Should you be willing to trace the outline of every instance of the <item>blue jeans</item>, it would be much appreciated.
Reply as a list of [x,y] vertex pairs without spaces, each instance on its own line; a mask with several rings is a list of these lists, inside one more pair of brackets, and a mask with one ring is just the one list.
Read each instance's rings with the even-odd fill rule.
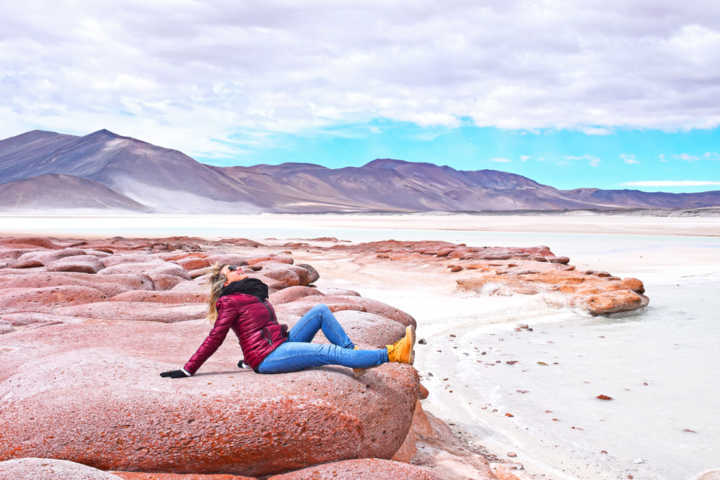
[[[387,349],[367,350],[354,350],[354,345],[328,307],[323,304],[318,304],[305,314],[290,331],[288,340],[278,347],[262,360],[257,369],[259,373],[275,373],[290,372],[325,365],[341,365],[354,368],[367,368],[379,365],[388,361]],[[322,344],[310,343],[319,329],[332,344]]]

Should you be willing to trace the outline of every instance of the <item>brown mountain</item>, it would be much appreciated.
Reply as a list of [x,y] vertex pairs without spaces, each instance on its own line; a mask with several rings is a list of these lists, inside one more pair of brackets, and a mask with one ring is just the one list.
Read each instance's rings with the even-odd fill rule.
[[[223,167],[205,165],[178,151],[165,148],[103,130],[82,137],[39,131],[33,131],[0,141],[0,185],[52,173],[85,179],[95,183],[76,183],[77,195],[98,195],[97,184],[103,185],[118,195],[114,201],[130,200],[155,211],[244,213],[261,211],[294,213],[313,212],[338,212],[487,211],[658,208],[694,208],[720,205],[720,191],[683,194],[629,190],[611,190],[589,189],[559,190],[519,175],[493,170],[462,171],[446,166],[389,159],[376,159],[363,166],[332,169],[309,163]],[[32,202],[39,208],[53,208],[62,195],[53,197],[48,193]],[[69,178],[64,177],[42,185],[48,189],[57,188],[60,193],[69,183]],[[7,197],[3,205],[15,205],[30,201],[25,194],[17,198]],[[20,192],[15,185],[9,192]],[[32,185],[23,184],[28,192]]]

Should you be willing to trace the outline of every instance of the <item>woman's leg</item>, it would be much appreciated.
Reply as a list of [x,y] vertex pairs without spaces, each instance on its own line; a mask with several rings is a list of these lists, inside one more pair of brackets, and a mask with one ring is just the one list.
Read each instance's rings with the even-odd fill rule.
[[311,308],[292,328],[289,333],[288,342],[311,342],[317,332],[321,329],[326,338],[333,344],[348,349],[353,349],[354,345],[340,324],[330,310],[325,304],[318,304]]
[[344,348],[336,345],[286,341],[267,356],[258,367],[259,373],[276,373],[291,372],[324,365],[341,365],[354,368],[369,368],[379,365],[388,361],[388,349],[366,350],[356,350]]

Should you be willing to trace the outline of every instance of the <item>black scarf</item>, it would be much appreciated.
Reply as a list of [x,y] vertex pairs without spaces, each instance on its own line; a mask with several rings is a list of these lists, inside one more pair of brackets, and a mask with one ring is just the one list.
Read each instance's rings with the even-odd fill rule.
[[268,297],[268,286],[260,280],[255,278],[248,278],[250,277],[230,283],[221,290],[219,297],[230,294],[239,293],[247,294],[255,296],[263,303]]

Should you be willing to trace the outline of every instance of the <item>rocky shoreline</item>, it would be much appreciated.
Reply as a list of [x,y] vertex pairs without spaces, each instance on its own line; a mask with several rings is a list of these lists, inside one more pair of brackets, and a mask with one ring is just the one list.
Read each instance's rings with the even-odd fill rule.
[[[241,351],[228,340],[195,377],[174,382],[159,377],[158,372],[181,365],[203,339],[209,327],[204,317],[207,288],[205,276],[212,262],[234,263],[268,284],[280,322],[291,325],[316,303],[327,304],[359,345],[374,347],[394,342],[415,319],[407,313],[348,289],[313,287],[320,274],[309,264],[295,265],[294,252],[341,255],[358,261],[395,262],[443,271],[461,289],[494,294],[540,294],[552,301],[602,314],[638,309],[648,303],[638,279],[619,279],[605,272],[576,271],[565,257],[557,257],[546,247],[523,248],[471,247],[443,242],[380,242],[353,244],[328,237],[289,242],[269,241],[265,244],[240,238],[211,241],[192,237],[80,239],[33,237],[0,237],[0,361],[4,367],[0,376],[0,478],[216,478],[456,478],[459,471],[469,478],[514,479],[521,466],[498,461],[491,455],[465,446],[442,421],[423,411],[421,400],[428,395],[415,370],[408,365],[386,364],[356,378],[348,368],[328,367],[281,375],[259,375],[234,368]],[[46,473],[54,469],[70,474]]]

